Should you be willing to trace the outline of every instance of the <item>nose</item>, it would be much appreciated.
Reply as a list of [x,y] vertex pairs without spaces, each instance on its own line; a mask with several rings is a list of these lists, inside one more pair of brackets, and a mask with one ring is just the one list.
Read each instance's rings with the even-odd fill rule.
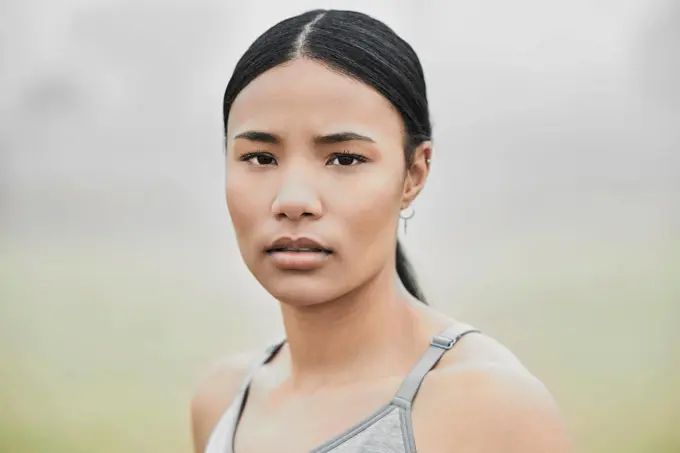
[[306,217],[313,218],[317,218],[321,217],[323,208],[317,192],[313,186],[304,180],[301,174],[297,173],[291,173],[284,181],[272,205],[272,214],[278,219],[286,218],[296,221]]

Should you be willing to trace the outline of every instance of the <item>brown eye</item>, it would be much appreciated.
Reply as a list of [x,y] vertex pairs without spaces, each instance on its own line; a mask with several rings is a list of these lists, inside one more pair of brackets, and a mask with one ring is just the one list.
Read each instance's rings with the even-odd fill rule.
[[242,156],[240,160],[247,162],[254,166],[268,166],[276,164],[276,159],[272,155],[265,153],[259,152],[254,153],[249,153]]
[[332,156],[329,160],[327,164],[337,166],[353,166],[367,161],[367,159],[360,155],[349,153],[339,153]]

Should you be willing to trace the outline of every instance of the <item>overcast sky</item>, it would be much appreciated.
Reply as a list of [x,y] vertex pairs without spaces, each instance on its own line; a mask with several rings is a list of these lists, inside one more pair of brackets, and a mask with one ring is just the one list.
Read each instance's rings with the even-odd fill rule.
[[180,6],[159,1],[32,1],[4,2],[0,46],[0,172],[5,229],[39,229],[62,224],[81,232],[120,231],[126,225],[138,228],[194,229],[224,222],[221,97],[236,60],[255,37],[283,17],[321,6],[358,9],[384,20],[413,44],[421,58],[426,72],[435,131],[435,164],[428,189],[417,203],[418,219],[412,225],[441,239],[453,226],[463,232],[505,225],[509,231],[552,220],[566,228],[589,227],[591,222],[631,225],[649,234],[677,226],[680,156],[680,3],[669,0],[576,0],[560,2],[487,0],[474,2],[392,1],[317,2],[313,1],[259,2],[192,1]]

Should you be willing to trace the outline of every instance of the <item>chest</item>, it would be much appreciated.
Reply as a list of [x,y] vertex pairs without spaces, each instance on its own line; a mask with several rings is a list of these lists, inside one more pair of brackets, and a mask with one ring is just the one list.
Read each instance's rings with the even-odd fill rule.
[[[323,451],[337,440],[339,445],[333,452],[353,453],[363,451],[361,446],[374,442],[392,442],[398,444],[401,440],[402,416],[396,407],[387,405],[394,395],[395,385],[389,383],[381,387],[374,386],[344,391],[329,392],[307,397],[297,397],[278,404],[254,394],[248,398],[234,437],[234,453],[308,453],[319,450]],[[380,420],[372,425],[368,422],[380,415]]]

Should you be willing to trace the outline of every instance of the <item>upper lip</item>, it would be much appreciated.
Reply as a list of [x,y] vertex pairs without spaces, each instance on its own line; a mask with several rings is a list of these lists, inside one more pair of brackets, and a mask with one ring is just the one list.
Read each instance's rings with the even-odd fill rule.
[[295,237],[285,236],[279,238],[272,242],[266,250],[268,252],[280,249],[315,249],[326,252],[332,252],[332,250],[318,241],[308,237]]

